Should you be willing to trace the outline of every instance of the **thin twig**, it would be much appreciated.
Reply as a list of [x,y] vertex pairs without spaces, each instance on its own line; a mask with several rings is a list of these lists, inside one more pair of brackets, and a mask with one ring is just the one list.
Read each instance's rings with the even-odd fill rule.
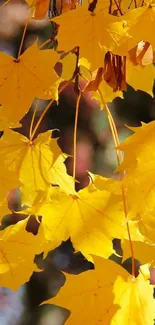
[[49,39],[45,41],[39,46],[39,50],[41,50],[43,47],[53,41],[50,39]]
[[6,2],[1,5],[0,4],[0,8],[1,8],[8,4],[11,0],[7,0]]
[[74,128],[73,143],[73,178],[75,181],[76,173],[76,154],[77,138],[77,131],[78,119],[79,107],[81,96],[81,90],[77,96],[76,104],[75,117]]
[[38,107],[39,103],[39,99],[36,100],[36,105],[35,105],[32,117],[30,126],[29,135],[29,139],[30,139],[32,135],[32,131],[34,123],[34,121]]
[[18,53],[17,61],[18,60],[21,54],[21,51],[23,46],[24,40],[26,33],[29,22],[31,20],[32,14],[32,10],[27,18],[24,28],[24,31],[23,32],[21,41]]
[[[42,121],[45,115],[55,100],[56,99],[51,99],[50,101],[45,108],[36,124],[33,131],[32,132],[30,139],[30,141],[32,141],[38,128],[40,125],[40,124]],[[60,88],[59,93],[59,94],[69,85],[70,81],[68,82],[67,82]]]
[[[128,219],[127,207],[126,202],[125,192],[123,186],[122,187],[122,197],[124,210],[125,218],[127,229],[129,241],[131,255],[132,265],[132,275],[135,276],[135,268],[134,253],[132,241],[129,224]],[[115,123],[108,107],[104,101],[101,91],[98,88],[98,92],[100,96],[105,109],[106,114],[108,119],[111,131],[115,146],[118,147],[120,144],[118,134]],[[116,153],[118,164],[118,166],[120,166],[122,162],[122,157],[121,153],[119,149],[116,149]],[[124,177],[125,173],[120,172],[120,179],[121,181]]]
[[[119,166],[120,166],[123,160],[122,154],[120,150],[116,148],[120,145],[117,129],[114,120],[108,107],[105,102],[101,92],[99,88],[98,90],[98,94],[100,95],[101,99],[102,102],[105,109],[106,114],[109,122],[109,124],[114,142],[116,149],[116,154],[118,165]],[[122,187],[122,196],[124,211],[126,224],[129,241],[131,255],[132,265],[132,275],[135,276],[135,268],[134,253],[132,241],[129,224],[128,219],[127,207],[126,202],[125,192],[123,186]],[[124,178],[125,174],[125,172],[120,172],[120,180],[122,180]],[[90,81],[85,77],[83,76],[84,79],[88,82]]]

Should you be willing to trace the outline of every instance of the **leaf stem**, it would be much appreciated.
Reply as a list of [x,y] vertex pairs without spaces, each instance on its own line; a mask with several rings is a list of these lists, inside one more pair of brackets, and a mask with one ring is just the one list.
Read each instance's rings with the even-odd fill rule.
[[36,102],[36,104],[34,108],[32,117],[30,127],[29,133],[29,137],[31,140],[33,125],[34,125],[34,121],[38,107],[39,103],[39,99],[37,99]]
[[[132,265],[132,274],[135,278],[135,269],[134,252],[133,247],[130,230],[128,219],[128,215],[127,210],[125,192],[123,186],[122,187],[122,197],[124,210],[125,218],[127,229],[129,241],[131,255]],[[118,147],[120,143],[119,140],[118,134],[114,120],[107,105],[104,101],[104,99],[100,90],[99,88],[98,91],[105,109],[106,114],[109,122],[109,124],[114,142],[115,146]],[[116,149],[116,153],[118,164],[118,166],[120,166],[123,160],[122,155],[119,149]],[[120,172],[120,180],[122,180],[124,178],[125,174],[125,172]]]
[[80,90],[77,96],[76,103],[75,117],[74,128],[73,143],[73,178],[75,181],[76,173],[76,152],[77,136],[77,130],[78,120],[79,106],[82,92],[81,94],[81,92]]
[[42,43],[39,47],[39,49],[40,51],[43,47],[53,41],[50,39],[48,39]]
[[[30,141],[32,141],[38,128],[40,125],[45,115],[55,100],[56,99],[51,99],[50,101],[45,108],[36,124],[33,131],[32,132],[30,139]],[[66,82],[61,88],[60,87],[59,94],[69,85],[70,81]]]
[[0,8],[1,8],[8,4],[11,0],[8,0],[1,5],[0,4]]
[[24,31],[23,32],[21,41],[18,53],[17,60],[18,60],[21,54],[21,52],[23,45],[25,36],[29,22],[30,21],[32,16],[32,12],[31,11],[27,18],[24,28]]

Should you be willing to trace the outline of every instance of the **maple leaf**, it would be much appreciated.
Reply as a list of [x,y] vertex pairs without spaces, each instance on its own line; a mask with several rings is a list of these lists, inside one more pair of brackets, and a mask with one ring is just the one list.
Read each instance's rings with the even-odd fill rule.
[[4,199],[5,199],[7,194],[9,190],[20,187],[21,184],[17,178],[17,177],[16,173],[12,171],[7,169],[4,163],[3,159],[1,160],[0,177],[0,202]]
[[[102,191],[95,189],[93,185],[89,185],[89,186],[78,192],[77,195],[67,195],[60,190],[55,188],[50,188],[47,198],[39,200],[37,198],[31,208],[21,211],[25,214],[32,214],[38,216],[43,216],[42,221],[42,225],[44,229],[45,238],[51,242],[51,249],[55,248],[70,237],[75,249],[82,252],[85,257],[91,260],[90,254],[95,254],[106,258],[116,251],[113,250],[112,240],[115,238],[124,238],[128,239],[128,235],[125,220],[122,201],[121,197],[113,194],[105,190]],[[129,224],[132,240],[144,240],[144,237],[139,232],[137,223],[131,221]]]
[[47,11],[49,8],[50,0],[25,0],[31,9],[33,14],[33,18],[36,19],[41,19],[45,18]]
[[153,210],[154,206],[155,192],[155,170],[154,166],[155,160],[154,144],[154,140],[155,120],[147,124],[143,123],[141,127],[129,128],[135,132],[122,143],[118,148],[125,152],[124,160],[118,171],[124,170],[128,172],[123,181],[123,185],[126,189],[126,195],[128,203],[130,210],[130,216],[141,219],[143,217]]
[[1,180],[0,185],[0,221],[5,215],[10,214],[10,210],[8,209],[8,205],[7,196],[9,196],[9,191],[15,188],[17,188],[21,186],[21,184],[17,178],[17,174],[12,171],[8,170],[4,164],[3,160],[1,160],[0,177]]
[[141,90],[146,92],[152,96],[153,96],[153,89],[155,74],[155,69],[152,63],[144,67],[138,65],[136,66],[132,64],[129,60],[127,60],[126,67],[126,79],[127,83],[131,86],[136,90]]
[[25,228],[27,220],[22,220],[15,225],[9,226],[4,230],[0,231],[0,285],[11,289],[15,291],[23,284],[28,281],[33,272],[33,271],[37,271],[37,266],[34,262],[35,255],[41,253],[42,250],[39,245],[38,237],[26,231]]
[[[75,10],[68,11],[60,16],[52,19],[56,23],[60,25],[57,39],[58,41],[58,49],[62,50],[67,52],[78,46],[80,49],[79,54],[80,52],[79,58],[85,57],[90,63],[92,72],[93,71],[98,68],[103,66],[105,53],[109,50],[113,51],[116,50],[124,37],[128,38],[128,34],[126,32],[126,28],[125,24],[116,17],[110,15],[104,14],[102,2],[103,1],[99,0],[96,7],[95,11],[92,12],[88,10],[88,7],[84,6],[77,6]],[[120,55],[124,53],[122,49],[122,53]]]
[[94,325],[98,323],[103,324],[110,324],[111,319],[119,307],[113,303],[114,298],[113,291],[113,285],[116,279],[117,275],[121,274],[123,278],[127,279],[128,273],[124,269],[112,261],[94,256],[93,257],[95,264],[95,270],[89,270],[78,275],[71,275],[65,274],[66,278],[66,283],[60,290],[57,296],[44,302],[48,304],[55,304],[71,311],[71,314],[66,323],[66,325],[80,325],[87,324]]
[[61,79],[62,78],[64,80],[70,80],[73,76],[76,68],[76,64],[77,58],[75,54],[71,52],[69,53],[60,61],[62,65]]
[[124,281],[123,277],[119,275],[114,283],[113,292],[115,296],[114,303],[120,306],[120,309],[118,309],[111,322],[110,325],[117,325],[121,324],[132,325],[136,324],[143,325],[149,325],[153,323],[155,316],[154,301],[153,294],[154,290],[154,286],[149,284],[149,278],[150,274],[149,269],[149,265],[144,265],[140,268],[140,272],[137,278],[132,276],[128,277],[128,281]]
[[21,122],[20,124],[17,120],[16,114],[15,116],[14,111],[9,110],[5,110],[7,109],[1,106],[0,107],[0,130],[4,130],[10,128],[20,128],[21,126]]
[[[0,156],[6,168],[10,171],[16,173],[16,179],[19,179],[21,183],[24,188],[24,193],[29,195],[29,192],[32,193],[40,190],[45,191],[47,187],[49,187],[51,183],[55,185],[59,185],[65,191],[72,193],[74,192],[74,181],[72,177],[67,174],[66,169],[64,162],[67,156],[67,155],[62,153],[57,143],[57,139],[52,139],[51,136],[52,131],[48,131],[39,135],[36,139],[32,142],[24,136],[18,133],[11,130],[6,130],[3,136],[0,140]],[[1,169],[1,173],[3,173],[3,169]]]
[[[140,261],[141,264],[149,263],[153,266],[155,266],[155,245],[148,244],[143,242],[133,241],[132,243],[134,254],[134,258]],[[123,258],[122,262],[132,256],[131,255],[131,254],[129,242],[125,240],[122,240],[121,244],[123,252]]]
[[122,190],[121,186],[122,184],[121,182],[111,178],[107,178],[97,174],[94,174],[90,172],[88,173],[91,180],[91,181],[96,188],[100,190],[104,190],[108,191],[113,194],[121,196],[122,194]]
[[[147,270],[142,273],[139,274],[138,279],[132,276],[119,265],[109,260],[105,260],[95,256],[93,257],[95,264],[95,270],[90,270],[79,275],[66,275],[66,283],[60,290],[57,296],[44,302],[48,304],[54,304],[70,310],[71,314],[66,323],[66,325],[80,325],[87,324],[94,325],[98,323],[102,324],[113,325],[127,324],[128,325],[138,324],[143,325],[151,325],[155,316],[153,294],[154,286],[150,285],[146,275],[146,271],[149,273],[148,267],[144,266]],[[103,269],[104,271],[104,277],[103,274]]]
[[[124,38],[124,43],[123,45],[123,41],[121,46],[125,47],[125,42],[127,51],[131,49],[136,46],[139,42],[143,40],[149,42],[152,46],[153,50],[155,50],[155,40],[153,34],[155,22],[155,7],[153,2],[148,1],[148,3],[142,7],[137,8],[129,11],[126,15],[123,16],[124,21],[126,21],[126,24],[127,30],[131,37],[126,40]],[[145,26],[147,28],[142,28]]]
[[[146,237],[147,237],[149,241],[151,241],[150,245],[151,243],[155,244],[155,212],[154,205],[153,203],[153,207],[151,211],[149,211],[149,207],[144,208],[144,211],[142,210],[139,211],[139,215],[137,212],[137,219],[139,216],[139,229],[142,234]],[[146,203],[147,205],[148,198],[146,199]],[[150,194],[150,198],[151,200],[151,196]],[[153,200],[153,196],[152,194],[152,198]],[[132,212],[132,209],[131,210]]]
[[4,198],[4,199],[0,201],[0,223],[1,221],[4,217],[5,216],[10,214],[11,212],[9,208],[8,207],[8,202],[7,198]]
[[[5,53],[0,52],[0,68],[1,72],[0,77],[0,102],[3,106],[5,112],[6,110],[6,116],[12,123],[11,118],[13,115],[13,122],[19,121],[26,113],[30,107],[33,101],[36,97],[42,99],[49,99],[53,98],[56,100],[58,99],[58,95],[57,90],[60,79],[53,68],[59,57],[59,55],[53,50],[39,50],[38,46],[36,40],[32,46],[31,46],[17,59]],[[9,90],[9,97],[8,94],[8,88]],[[27,88],[29,90],[26,92]]]

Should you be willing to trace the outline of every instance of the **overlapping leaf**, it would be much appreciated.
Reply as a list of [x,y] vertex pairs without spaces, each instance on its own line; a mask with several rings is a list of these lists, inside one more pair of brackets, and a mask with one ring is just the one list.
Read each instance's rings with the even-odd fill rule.
[[138,217],[141,218],[141,214],[146,215],[153,210],[154,206],[154,193],[155,189],[154,174],[155,174],[154,169],[155,158],[154,145],[154,138],[155,122],[153,121],[147,124],[143,123],[142,126],[135,128],[131,128],[135,133],[126,139],[119,147],[125,154],[124,160],[120,169],[128,172],[123,182],[127,190],[127,198],[131,213],[134,218]]
[[[107,258],[114,252],[112,242],[113,238],[124,238],[128,239],[127,229],[124,215],[122,199],[119,195],[112,194],[106,190],[97,190],[92,184],[77,193],[69,196],[57,189],[50,188],[47,198],[39,201],[37,198],[33,207],[22,212],[28,214],[33,214],[37,216],[43,216],[42,223],[44,228],[45,238],[51,242],[51,249],[56,247],[62,243],[60,242],[67,240],[70,236],[75,249],[82,252],[83,255],[90,259],[91,259],[90,253]],[[145,240],[139,231],[137,222],[131,222],[129,223],[133,241],[134,240]]]
[[17,177],[16,173],[14,171],[10,170],[7,169],[2,159],[1,160],[0,177],[0,202],[4,199],[5,199],[7,194],[9,190],[19,187],[20,187],[21,184]]
[[[154,287],[148,283],[150,282],[145,274],[140,273],[137,279],[129,275],[129,273],[120,266],[109,260],[105,260],[100,258],[94,257],[95,265],[95,270],[90,270],[79,275],[66,275],[66,282],[56,297],[48,300],[44,303],[52,303],[70,310],[71,314],[66,323],[68,325],[72,324],[77,325],[81,325],[85,324],[96,325],[97,323],[109,325],[118,325],[123,324],[132,325],[136,324],[143,325],[151,325],[155,316],[154,306],[153,291]],[[143,268],[147,268],[148,273],[149,273],[147,265]]]
[[9,191],[15,188],[21,187],[20,186],[21,184],[17,178],[16,173],[7,169],[3,162],[3,160],[1,160],[0,177],[0,216],[0,220],[6,215],[10,213],[10,211],[8,208],[8,204],[7,195],[9,198]]
[[[137,8],[130,11],[123,17],[124,21],[126,21],[128,28],[128,33],[130,34],[131,38],[124,41],[127,43],[128,49],[129,50],[135,46],[141,41],[143,40],[149,42],[152,46],[154,51],[155,49],[155,40],[153,34],[154,27],[155,23],[155,10],[154,1],[150,1],[144,2],[147,4],[142,7]],[[123,48],[124,46],[126,44],[123,44]]]
[[155,74],[155,69],[152,63],[144,67],[138,65],[136,66],[132,64],[129,60],[127,60],[126,69],[126,79],[127,83],[131,86],[136,90],[141,90],[146,92],[152,96],[153,96],[153,89]]
[[27,232],[25,229],[27,219],[19,222],[15,225],[11,226],[0,232],[0,285],[9,288],[13,290],[17,290],[21,285],[28,281],[33,272],[33,271],[37,271],[37,266],[34,262],[35,255],[41,253],[42,250],[39,244],[39,237]]
[[[45,191],[47,187],[49,187],[51,183],[54,185],[59,185],[64,191],[72,193],[74,192],[74,185],[73,178],[67,174],[66,169],[64,162],[67,156],[67,155],[62,153],[61,150],[57,144],[57,140],[51,138],[52,131],[48,131],[39,135],[32,143],[29,139],[18,133],[10,130],[6,130],[3,137],[0,140],[0,156],[8,170],[14,172],[17,180],[19,179],[21,183],[24,188],[25,200],[29,194],[40,190]],[[1,169],[1,173],[4,173],[3,169]],[[8,184],[9,180],[8,178],[7,185]]]
[[[92,71],[99,67],[103,66],[105,53],[109,50],[114,51],[116,50],[124,37],[128,38],[128,35],[126,31],[126,27],[123,21],[119,21],[118,18],[111,15],[104,14],[102,2],[103,1],[99,0],[97,4],[96,8],[94,12],[89,11],[87,6],[77,6],[77,8],[61,15],[61,16],[51,19],[59,25],[60,25],[57,40],[58,38],[58,50],[69,51],[78,46],[80,47],[80,58],[84,57],[90,62]],[[123,55],[124,51],[123,46],[120,55]]]
[[[121,183],[91,174],[94,183],[77,193],[75,192],[73,178],[67,175],[64,163],[67,155],[62,153],[55,140],[51,138],[51,130],[39,135],[35,140],[31,141],[20,134],[6,129],[18,125],[20,119],[26,114],[35,98],[58,100],[57,88],[61,80],[54,71],[55,62],[59,61],[59,56],[54,50],[40,50],[36,42],[16,59],[5,53],[0,52],[0,122],[0,129],[6,130],[0,142],[0,158],[1,162],[0,177],[0,219],[8,212],[7,199],[9,191],[17,186],[22,188],[23,202],[29,204],[30,208],[22,213],[31,213],[42,217],[38,235],[34,236],[26,232],[25,228],[28,218],[0,232],[0,285],[16,290],[29,279],[33,271],[37,269],[34,259],[35,255],[43,251],[47,253],[50,249],[57,247],[62,241],[71,238],[74,248],[79,251],[87,258],[95,261],[95,269],[77,276],[67,276],[67,282],[56,299],[48,301],[70,309],[72,313],[66,324],[87,324],[94,325],[98,323],[110,325],[151,325],[155,318],[153,294],[153,287],[149,283],[149,278],[145,277],[142,268],[137,280],[119,266],[111,262],[90,255],[97,255],[107,258],[114,252],[112,244],[113,238],[125,239],[123,244],[124,258],[130,257],[128,234],[126,224],[128,222],[134,250],[134,255],[142,263],[154,261],[155,225],[155,210],[154,206],[155,194],[155,167],[154,135],[155,121],[134,130],[135,134],[118,147],[125,152],[125,158],[119,170],[128,172]],[[94,91],[93,95],[102,106],[104,102],[112,101],[116,96],[121,96],[121,92],[112,90],[123,89],[119,87],[112,87],[101,78],[99,80],[89,72],[104,66],[104,56],[108,51],[121,56],[128,55],[128,50],[136,48],[141,40],[152,45],[152,54],[155,49],[154,31],[155,21],[155,8],[154,1],[146,1],[141,8],[142,1],[105,1],[100,0],[89,3],[89,11],[87,1],[73,10],[53,19],[59,26],[58,37],[58,49],[67,52],[79,46],[79,57],[71,52],[63,61],[62,79],[68,80],[72,78],[78,65],[87,60],[86,71],[86,77],[90,82],[85,90]],[[154,80],[154,66],[150,64],[144,67],[138,61],[134,67],[127,58],[126,65],[126,82],[136,89],[140,89],[152,95],[152,88]],[[50,2],[49,0],[25,0],[31,9],[34,19],[41,19],[45,18]],[[76,1],[72,0],[71,6],[66,2],[66,10],[75,8]],[[123,199],[125,201],[128,214],[124,215]],[[128,5],[130,10],[125,16],[121,15],[128,11]],[[122,186],[124,191],[124,196],[122,199]],[[112,54],[113,60],[118,59]],[[114,71],[115,75],[121,70]],[[140,8],[131,10],[135,6]],[[125,72],[123,76],[125,82]]]
[[65,308],[71,311],[71,314],[66,323],[68,325],[74,324],[75,325],[81,325],[86,324],[95,325],[96,323],[105,324],[110,324],[111,319],[114,315],[118,308],[118,306],[113,303],[114,299],[113,290],[113,285],[118,275],[122,275],[123,279],[127,280],[128,274],[123,268],[116,264],[112,261],[93,256],[95,263],[95,270],[90,270],[79,275],[66,275],[66,282],[56,297],[45,302],[46,303],[56,304],[57,305]]
[[[138,242],[134,241],[132,243],[134,254],[134,258],[140,261],[141,264],[150,263],[151,263],[152,266],[155,266],[155,243],[154,245],[150,245],[142,242]],[[121,245],[123,250],[123,261],[131,257],[131,254],[129,242],[125,240],[123,240]]]
[[[57,53],[53,50],[39,50],[37,42],[33,42],[35,43],[27,49],[19,58],[18,60],[11,56],[6,53],[0,52],[0,104],[2,104],[4,112],[6,111],[6,118],[11,122],[16,122],[20,120],[26,113],[29,109],[34,99],[37,97],[41,99],[48,99],[53,98],[57,100],[58,96],[57,88],[60,81],[54,69],[54,66],[57,61],[59,57]],[[9,90],[9,97],[8,94],[8,88]]]
[[138,277],[136,278],[132,277],[128,277],[128,281],[124,281],[123,276],[118,276],[116,280],[114,285],[113,292],[115,296],[114,303],[120,307],[114,316],[110,324],[111,325],[117,325],[121,324],[132,325],[136,324],[145,325],[149,325],[153,323],[155,316],[155,310],[154,308],[155,304],[153,296],[154,286],[150,285],[149,280],[150,273],[149,270],[149,265],[144,265],[141,269]]

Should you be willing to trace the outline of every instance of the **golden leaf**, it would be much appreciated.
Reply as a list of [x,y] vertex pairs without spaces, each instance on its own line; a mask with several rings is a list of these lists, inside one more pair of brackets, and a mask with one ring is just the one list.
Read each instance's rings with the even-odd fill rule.
[[[6,115],[10,122],[16,122],[20,120],[26,113],[29,109],[33,101],[36,97],[42,99],[49,99],[54,98],[56,101],[58,98],[58,94],[57,90],[60,80],[57,75],[53,68],[59,57],[57,53],[53,50],[38,50],[37,42],[33,42],[35,43],[27,49],[20,57],[18,60],[7,54],[0,51],[0,68],[1,72],[0,77],[0,102],[3,106],[4,111],[6,111]],[[10,120],[13,115],[13,121]],[[9,97],[8,94],[8,88],[9,90]]]
[[[148,244],[143,242],[133,241],[132,243],[134,254],[134,258],[140,261],[141,264],[149,263],[153,266],[155,266],[155,245]],[[122,240],[121,247],[122,245],[123,253],[123,261],[131,257],[130,246],[128,241],[124,240]]]
[[105,53],[109,50],[113,51],[117,49],[124,36],[128,37],[124,23],[117,18],[111,15],[107,15],[102,9],[102,2],[103,1],[99,0],[97,4],[96,8],[92,13],[92,9],[85,6],[79,6],[74,10],[69,11],[65,13],[58,17],[52,19],[56,24],[60,25],[57,40],[58,38],[58,49],[62,50],[67,52],[78,46],[80,48],[80,52],[79,58],[86,58],[90,62],[92,72],[98,68],[103,66]]
[[127,83],[131,86],[136,90],[141,90],[145,92],[146,92],[152,96],[153,96],[153,89],[155,74],[155,69],[152,63],[144,67],[142,66],[136,65],[136,66],[132,64],[129,60],[127,60],[126,67],[126,79]]
[[128,278],[128,282],[123,280],[122,276],[118,276],[114,285],[113,291],[115,295],[114,303],[120,306],[120,307],[114,316],[110,325],[117,325],[121,324],[132,325],[136,324],[143,325],[149,325],[153,323],[155,316],[154,301],[153,294],[154,290],[154,286],[150,285],[148,277],[149,271],[149,265],[145,265],[140,268],[140,272],[137,278],[132,277]]
[[142,7],[137,8],[129,11],[126,15],[123,16],[123,19],[126,23],[127,31],[131,37],[132,38],[126,39],[124,39],[124,43],[120,46],[127,46],[128,50],[129,50],[136,46],[139,42],[143,41],[148,42],[152,45],[153,51],[155,50],[155,39],[152,31],[154,30],[155,18],[155,8],[154,4],[151,4],[150,1]]
[[15,225],[7,227],[5,230],[0,231],[0,285],[11,289],[15,291],[22,285],[29,280],[30,276],[32,275],[33,271],[37,271],[37,266],[34,262],[35,255],[41,253],[41,248],[40,250],[38,238],[32,234],[27,232],[25,228],[27,220],[22,220]]
[[10,130],[6,130],[3,136],[0,140],[0,156],[3,160],[5,165],[8,170],[14,172],[17,180],[19,179],[24,189],[24,194],[29,196],[29,194],[40,190],[45,191],[49,187],[51,183],[55,185],[59,185],[63,190],[72,193],[74,192],[74,182],[72,177],[67,174],[66,169],[64,162],[67,157],[67,155],[61,152],[61,150],[57,144],[57,140],[51,138],[52,131],[48,131],[44,133],[39,134],[39,136],[32,142],[24,136],[16,132]]
[[[95,254],[107,258],[113,253],[116,253],[113,249],[112,240],[115,238],[123,238],[128,239],[128,235],[127,230],[123,208],[123,205],[121,196],[113,194],[105,190],[102,191],[95,189],[94,185],[89,185],[89,186],[78,192],[77,195],[67,195],[60,190],[55,188],[50,189],[47,197],[40,200],[36,199],[31,208],[21,211],[25,214],[32,214],[38,216],[43,216],[42,223],[46,239],[51,242],[51,249],[55,248],[70,237],[76,250],[81,251],[85,257],[91,260],[90,254]],[[129,224],[132,240],[144,240],[144,237],[139,233],[137,222],[131,221]]]
[[131,325],[148,325],[153,324],[153,320],[155,316],[153,293],[154,286],[149,284],[148,273],[149,275],[148,265],[144,265],[141,269],[140,275],[136,278],[131,275],[119,265],[109,260],[105,260],[94,256],[93,258],[95,263],[95,270],[90,270],[79,275],[66,275],[66,283],[60,290],[57,296],[44,302],[48,304],[54,304],[70,310],[71,314],[66,323],[66,325],[81,325],[85,324],[96,325],[97,323],[111,325],[118,325],[122,324]]

